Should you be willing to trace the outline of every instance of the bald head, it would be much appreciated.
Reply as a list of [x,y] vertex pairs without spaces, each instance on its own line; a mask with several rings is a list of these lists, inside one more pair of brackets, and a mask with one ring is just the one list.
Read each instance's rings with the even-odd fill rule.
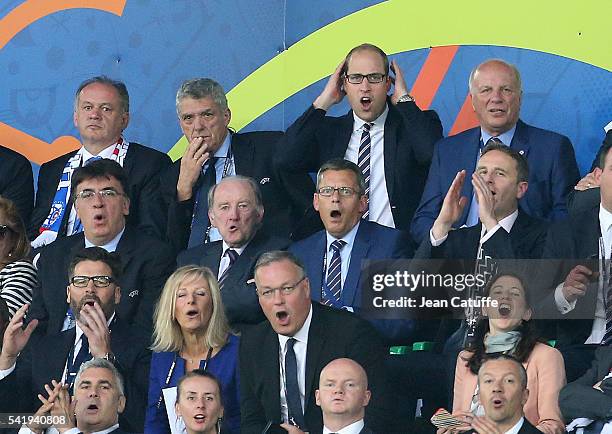
[[319,385],[319,389],[315,391],[316,403],[322,408],[324,425],[333,431],[337,431],[344,427],[364,418],[365,408],[368,404],[371,396],[368,386],[366,371],[356,362],[347,358],[341,358],[332,361],[321,370]]

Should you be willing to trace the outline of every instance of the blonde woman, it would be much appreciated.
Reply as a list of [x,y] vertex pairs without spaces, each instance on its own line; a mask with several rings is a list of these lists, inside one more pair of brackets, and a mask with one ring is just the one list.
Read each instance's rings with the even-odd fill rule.
[[221,433],[240,433],[238,350],[239,338],[231,334],[224,312],[217,280],[209,268],[191,265],[177,269],[168,279],[164,287],[154,315],[153,354],[151,363],[148,402],[145,424],[145,432],[165,434],[170,432],[163,389],[175,387],[182,376],[197,369],[212,373],[221,382],[222,394],[225,398],[224,417]]

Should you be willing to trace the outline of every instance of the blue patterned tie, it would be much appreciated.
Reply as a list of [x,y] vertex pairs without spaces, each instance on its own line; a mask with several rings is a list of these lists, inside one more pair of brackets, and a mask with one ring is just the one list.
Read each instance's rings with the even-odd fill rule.
[[287,342],[287,352],[285,358],[285,375],[286,397],[288,409],[289,421],[290,423],[299,426],[303,431],[305,428],[304,417],[301,402],[298,381],[297,359],[293,348],[296,341],[294,338],[290,338]]
[[[334,305],[334,302],[339,302],[342,288],[341,279],[341,258],[340,251],[347,243],[343,240],[336,240],[331,243],[332,255],[327,274],[326,283],[327,291],[324,291],[322,297],[323,304],[330,306]],[[330,294],[334,299],[329,299]]]
[[604,336],[601,343],[603,345],[608,345],[612,344],[612,250],[611,253],[611,257],[604,266],[609,267],[608,280],[606,289],[606,293],[604,294],[605,300],[605,308],[606,328]]
[[[359,149],[357,164],[361,170],[365,179],[365,184],[366,188],[365,193],[369,199],[370,187],[370,159],[371,143],[370,130],[373,124],[374,123],[365,123],[363,126],[363,132],[361,138]],[[369,214],[369,203],[368,208],[362,216],[363,219],[368,220]]]
[[198,246],[205,243],[210,226],[208,214],[208,193],[210,188],[216,184],[216,170],[215,166],[217,159],[216,157],[211,157],[203,174],[201,175],[202,181],[197,192],[197,200],[194,206],[194,212],[188,244],[188,248]]
[[227,249],[224,255],[229,257],[229,264],[225,269],[219,279],[219,289],[222,290],[223,288],[224,283],[228,276],[229,272],[229,271],[237,259],[239,255],[238,254],[234,249],[228,248],[230,249]]

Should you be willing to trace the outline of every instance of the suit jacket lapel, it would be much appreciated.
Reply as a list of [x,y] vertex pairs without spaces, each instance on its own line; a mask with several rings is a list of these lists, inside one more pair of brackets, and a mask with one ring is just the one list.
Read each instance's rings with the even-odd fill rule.
[[223,251],[223,246],[222,241],[217,241],[210,244],[210,248],[206,249],[200,260],[200,265],[205,266],[211,269],[216,276],[218,275],[219,267],[220,262]]
[[333,158],[344,158],[353,131],[354,121],[352,109],[348,114],[340,118],[339,117],[340,127],[338,128],[333,128],[329,130],[329,133],[332,137],[332,146],[329,152],[327,160]]
[[[261,357],[262,374],[261,378],[265,378],[263,387],[264,391],[263,396],[263,401],[271,404],[265,408],[273,408],[275,412],[273,416],[276,420],[281,420],[280,403],[280,380],[279,343],[278,336],[270,326],[267,327],[263,345],[264,350],[258,357]],[[270,376],[266,375],[266,372],[272,372]]]
[[306,359],[305,382],[305,397],[304,410],[305,414],[309,405],[309,400],[311,396],[311,390],[313,390],[313,384],[318,384],[318,378],[315,379],[316,371],[316,367],[319,366],[319,358],[321,351],[325,346],[328,330],[325,328],[328,326],[319,319],[320,314],[319,309],[321,309],[317,303],[311,303],[312,313],[312,317],[309,330]]
[[342,290],[341,301],[343,306],[355,306],[355,299],[359,289],[362,262],[367,256],[370,246],[370,228],[367,221],[362,221],[359,226],[353,245],[350,257],[348,273]]
[[70,350],[75,345],[76,328],[73,328],[60,333],[57,338],[57,346],[53,346],[58,350],[56,357],[47,357],[48,367],[48,373],[59,381],[62,377]]
[[384,141],[383,148],[386,185],[389,198],[393,197],[395,168],[399,165],[396,164],[396,157],[398,142],[397,137],[398,133],[399,121],[398,116],[395,112],[395,108],[388,102],[389,111],[388,113],[384,128]]
[[[318,234],[316,239],[313,244],[313,254],[307,255],[305,264],[306,270],[309,270],[309,276],[311,291],[311,298],[315,301],[321,301],[321,289],[324,281],[323,270],[324,266],[323,261],[326,257],[327,246],[326,239],[326,232],[321,230]],[[318,251],[321,255],[317,254]]]
[[599,239],[601,235],[599,216],[599,207],[595,207],[587,214],[589,218],[584,219],[580,225],[577,225],[576,230],[575,240],[580,241],[575,243],[578,249],[578,258],[597,258],[599,254]]
[[123,234],[120,239],[118,244],[116,250],[120,255],[123,266],[124,269],[128,269],[132,259],[136,256],[132,254],[133,250],[137,248],[135,229],[128,226],[126,226]]
[[526,124],[520,120],[517,123],[515,132],[510,146],[515,150],[527,158],[529,151],[530,146],[529,142],[529,138]]

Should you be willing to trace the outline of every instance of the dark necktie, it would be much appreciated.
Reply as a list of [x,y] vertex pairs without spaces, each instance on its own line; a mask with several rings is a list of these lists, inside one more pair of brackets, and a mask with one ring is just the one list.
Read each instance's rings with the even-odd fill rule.
[[341,281],[341,275],[342,271],[340,250],[347,244],[344,240],[336,240],[331,243],[332,255],[326,279],[326,285],[327,291],[323,291],[322,298],[323,305],[334,306],[334,302],[339,302],[342,288]]
[[89,345],[87,336],[83,333],[81,336],[81,346],[79,351],[73,361],[72,359],[73,355],[73,352],[70,352],[69,356],[69,360],[67,362],[67,374],[66,383],[69,384],[70,393],[72,394],[75,379],[81,365],[84,362],[91,359],[92,357],[89,352]]
[[208,216],[208,193],[210,188],[216,184],[216,172],[215,165],[217,158],[210,158],[206,169],[202,176],[200,186],[197,192],[197,201],[196,201],[190,235],[188,245],[189,248],[205,243],[210,224]]
[[294,338],[290,338],[287,342],[287,352],[285,356],[285,374],[286,398],[288,407],[289,421],[294,423],[303,430],[305,429],[304,417],[301,402],[298,381],[297,359],[293,348],[296,341]]
[[[373,124],[371,123],[365,123],[363,126],[363,131],[360,143],[357,163],[362,172],[365,179],[366,188],[365,193],[369,199],[370,187],[370,159],[371,143],[370,130]],[[369,205],[362,217],[363,219],[368,220],[369,214]]]
[[610,345],[612,342],[612,250],[611,252],[610,259],[606,265],[604,265],[608,267],[608,280],[606,288],[606,293],[604,294],[605,304],[605,308],[606,328],[604,336],[601,343],[603,345]]
[[228,277],[229,271],[237,259],[239,255],[238,254],[234,249],[228,248],[230,249],[227,249],[224,255],[228,257],[229,259],[229,264],[225,269],[219,279],[219,286],[220,290],[223,289],[223,286],[226,279]]

